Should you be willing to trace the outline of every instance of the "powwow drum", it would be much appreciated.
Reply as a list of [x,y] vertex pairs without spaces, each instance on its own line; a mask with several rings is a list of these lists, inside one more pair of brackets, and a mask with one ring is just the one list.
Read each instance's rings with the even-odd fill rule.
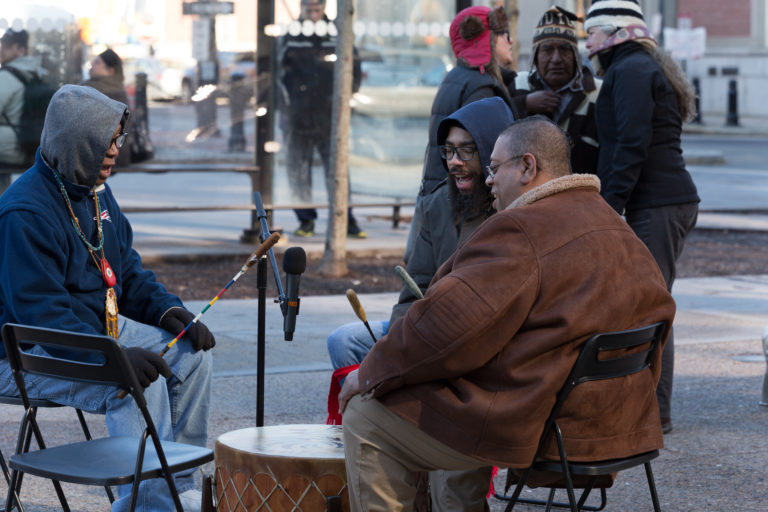
[[220,436],[215,443],[215,485],[218,511],[237,512],[272,511],[317,512],[326,510],[328,496],[341,496],[342,510],[349,511],[342,432],[342,427],[337,425],[307,424],[303,425],[283,425],[247,428],[226,433]]

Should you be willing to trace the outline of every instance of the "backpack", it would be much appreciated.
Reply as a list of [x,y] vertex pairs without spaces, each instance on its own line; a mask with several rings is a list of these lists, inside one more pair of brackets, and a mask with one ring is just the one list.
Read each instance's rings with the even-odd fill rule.
[[18,125],[12,125],[7,115],[3,113],[5,123],[11,126],[16,134],[19,145],[27,160],[34,161],[35,153],[40,143],[47,108],[56,89],[45,83],[36,76],[27,80],[21,72],[11,66],[3,66],[0,71],[6,70],[12,73],[24,86],[23,104],[21,117]]

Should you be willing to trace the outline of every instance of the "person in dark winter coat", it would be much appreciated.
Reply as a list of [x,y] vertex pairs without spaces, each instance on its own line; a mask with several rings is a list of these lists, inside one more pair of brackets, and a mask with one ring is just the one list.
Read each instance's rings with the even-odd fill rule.
[[[585,28],[589,36],[587,43],[592,64],[598,74],[604,76],[602,88],[596,104],[596,111],[600,148],[597,173],[602,183],[602,195],[615,210],[624,216],[639,238],[648,246],[663,274],[670,291],[676,275],[676,262],[683,249],[685,239],[696,224],[699,198],[693,179],[685,167],[681,145],[682,122],[692,119],[694,112],[694,92],[680,68],[656,43],[645,24],[639,4],[634,0],[595,0],[586,15]],[[673,378],[674,344],[671,335],[663,353],[661,377],[657,391],[662,425],[665,433],[671,430],[671,399]]]
[[508,67],[512,65],[511,43],[508,18],[502,7],[491,8],[483,6],[473,6],[460,11],[454,18],[450,26],[451,46],[458,63],[444,78],[433,100],[429,123],[429,139],[425,155],[420,196],[428,195],[445,177],[443,165],[436,138],[440,122],[466,104],[479,99],[497,96],[503,99],[516,118],[520,118],[518,105],[513,104],[515,72]]
[[595,103],[599,94],[602,81],[593,77],[590,68],[583,63],[578,48],[574,22],[579,19],[576,15],[560,7],[552,7],[543,14],[534,32],[532,51],[532,66],[530,72],[517,73],[516,86],[517,94],[525,94],[522,115],[542,114],[551,119],[569,135],[571,144],[571,164],[574,172],[597,173],[598,139],[595,118]]
[[[4,250],[0,263],[0,326],[8,322],[92,334],[109,335],[122,344],[137,376],[161,439],[206,446],[211,385],[213,334],[199,321],[162,357],[157,354],[195,317],[178,297],[166,291],[152,272],[142,268],[140,255],[132,248],[132,229],[106,182],[125,139],[126,106],[89,87],[66,84],[55,93],[49,105],[35,162],[0,198],[0,245]],[[42,398],[104,416],[110,436],[141,436],[145,426],[133,398],[118,399],[119,389],[112,386],[86,385],[37,376],[28,376],[30,398]],[[164,479],[149,479],[140,484],[137,511],[167,512],[175,507]],[[174,475],[185,510],[201,509],[201,492],[195,489],[193,469]],[[0,354],[0,393],[10,395],[18,393],[4,350]],[[112,512],[128,510],[131,484],[119,486]]]
[[[334,69],[337,34],[337,29],[324,13],[326,0],[301,0],[301,14],[297,26],[308,24],[313,27],[310,35],[305,34],[303,29],[298,35],[290,32],[282,38],[279,60],[286,146],[286,166],[289,184],[296,199],[306,203],[311,202],[312,190],[312,162],[315,149],[319,152],[325,173],[326,186],[330,198],[332,186],[330,158],[331,144],[332,103],[334,87]],[[304,208],[294,210],[300,225],[294,234],[301,237],[309,237],[314,235],[317,213],[315,209]],[[348,237],[364,238],[368,235],[359,227],[350,207],[348,211]],[[353,93],[359,89],[362,75],[359,59],[355,58],[353,70]]]

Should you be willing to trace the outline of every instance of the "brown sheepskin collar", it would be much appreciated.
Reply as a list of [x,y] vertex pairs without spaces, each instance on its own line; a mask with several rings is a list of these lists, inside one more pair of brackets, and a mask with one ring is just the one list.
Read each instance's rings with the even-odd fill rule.
[[590,174],[572,174],[560,177],[551,180],[524,193],[509,205],[506,209],[510,209],[531,204],[541,199],[564,191],[576,188],[592,188],[599,192],[600,190],[600,180],[596,175]]

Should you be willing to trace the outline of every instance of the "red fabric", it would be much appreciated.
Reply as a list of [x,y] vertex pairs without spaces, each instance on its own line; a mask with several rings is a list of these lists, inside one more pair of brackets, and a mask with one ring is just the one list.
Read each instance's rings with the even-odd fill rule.
[[[459,12],[451,23],[449,31],[451,46],[457,58],[462,57],[472,68],[479,68],[481,73],[485,73],[485,66],[491,62],[490,32],[489,28],[488,15],[492,9],[485,6],[472,6]],[[466,40],[461,37],[459,28],[462,20],[471,14],[482,20],[485,30],[482,34],[471,40]]]
[[341,390],[341,385],[340,381],[351,372],[357,369],[360,366],[356,364],[337,369],[333,372],[329,392],[327,404],[328,404],[328,416],[326,422],[329,425],[342,425],[342,416],[339,411],[339,404],[338,397]]
[[493,496],[494,496],[495,492],[494,483],[494,478],[497,476],[499,469],[497,466],[493,466],[492,471],[489,490],[487,496],[485,497],[489,498]]

